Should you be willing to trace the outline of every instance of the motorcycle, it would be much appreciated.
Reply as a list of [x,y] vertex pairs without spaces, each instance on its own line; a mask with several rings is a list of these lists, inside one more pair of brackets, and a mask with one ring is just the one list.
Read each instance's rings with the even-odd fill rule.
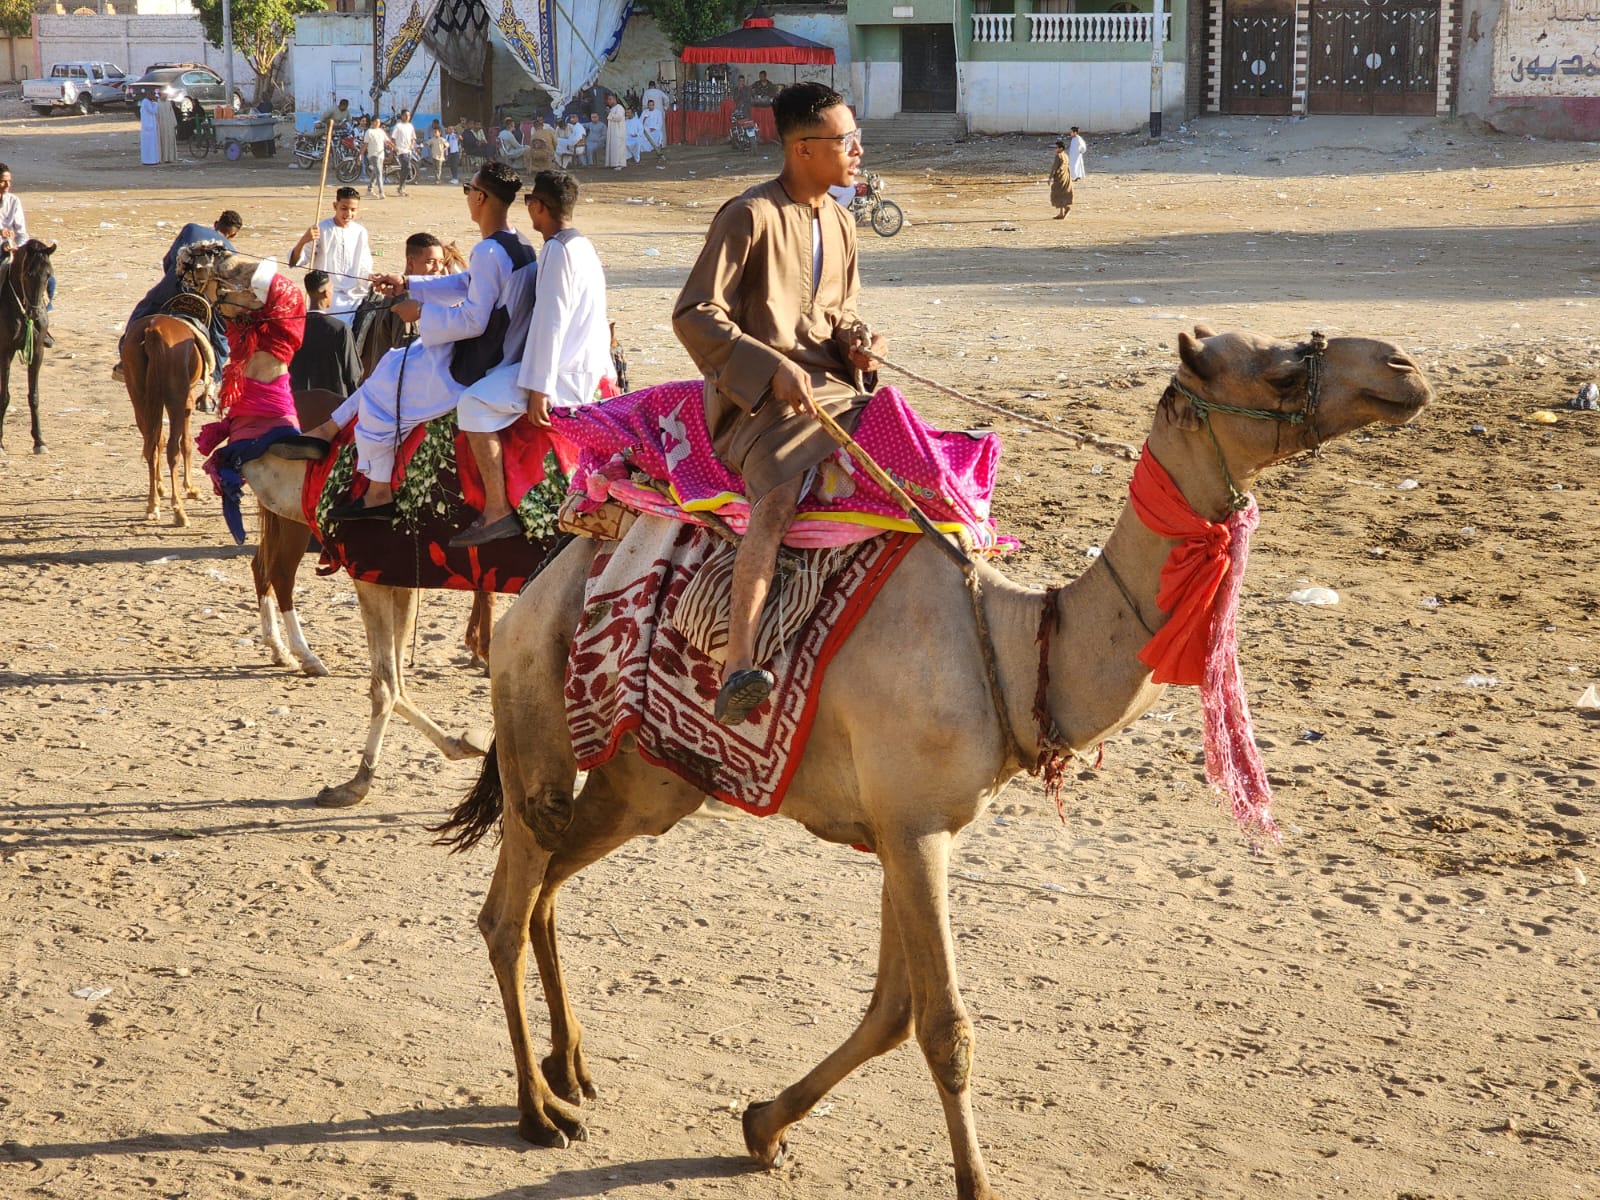
[[759,133],[757,125],[752,117],[740,117],[733,120],[730,131],[729,143],[734,149],[747,153],[755,151],[759,144]]
[[882,177],[874,172],[868,172],[855,183],[855,198],[848,206],[858,226],[870,225],[880,236],[891,237],[902,228],[904,221],[902,210],[893,202],[882,197]]
[[327,150],[327,132],[302,133],[295,136],[291,160],[300,169],[320,171],[325,152],[329,154],[329,168],[339,182],[347,184],[359,179],[362,167],[359,141],[351,125],[336,126],[331,152]]

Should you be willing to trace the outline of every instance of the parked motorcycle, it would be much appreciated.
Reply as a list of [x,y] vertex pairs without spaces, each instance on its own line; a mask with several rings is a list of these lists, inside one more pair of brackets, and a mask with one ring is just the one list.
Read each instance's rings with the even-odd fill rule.
[[870,225],[880,236],[891,237],[902,228],[904,221],[902,210],[893,202],[882,197],[882,177],[874,172],[866,172],[855,184],[855,199],[849,204],[849,211],[854,215],[857,226]]
[[730,144],[734,149],[748,153],[755,151],[759,144],[759,130],[754,118],[742,117],[733,119],[730,131]]

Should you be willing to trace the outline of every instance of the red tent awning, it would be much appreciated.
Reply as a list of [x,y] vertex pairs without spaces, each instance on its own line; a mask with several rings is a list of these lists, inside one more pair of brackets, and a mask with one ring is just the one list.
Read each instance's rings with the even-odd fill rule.
[[683,62],[716,63],[768,63],[792,65],[833,65],[837,59],[831,47],[776,28],[771,18],[754,16],[745,20],[741,28],[708,40],[685,47],[680,57]]

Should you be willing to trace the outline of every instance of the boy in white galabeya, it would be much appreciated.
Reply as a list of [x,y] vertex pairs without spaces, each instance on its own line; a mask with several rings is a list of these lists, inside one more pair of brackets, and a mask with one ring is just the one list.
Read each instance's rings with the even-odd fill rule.
[[[332,281],[333,295],[330,313],[349,325],[368,288],[368,278],[372,273],[372,257],[367,229],[355,220],[360,206],[360,194],[355,188],[346,186],[337,190],[333,216],[307,229],[291,250],[288,260],[292,266],[306,266],[327,273]],[[309,245],[309,259],[303,256]]]
[[334,520],[395,518],[392,478],[397,450],[411,429],[454,409],[464,386],[478,381],[490,368],[521,356],[532,303],[534,251],[530,240],[510,227],[508,213],[522,182],[505,164],[489,161],[463,189],[467,210],[484,238],[472,249],[466,273],[426,277],[376,276],[374,283],[383,294],[402,298],[393,308],[397,318],[418,323],[418,340],[388,352],[368,378],[324,424],[306,432],[328,441],[354,419],[358,470],[370,483],[365,495],[330,510]]
[[536,427],[548,429],[551,406],[577,406],[595,401],[603,379],[615,382],[611,352],[604,271],[593,244],[572,225],[579,189],[576,179],[565,171],[541,171],[525,196],[532,226],[544,239],[535,287],[533,313],[520,363],[504,363],[463,393],[458,408],[459,426],[466,434],[484,484],[486,503],[480,518],[450,541],[451,546],[475,546],[522,533],[507,497],[499,432],[524,416]]

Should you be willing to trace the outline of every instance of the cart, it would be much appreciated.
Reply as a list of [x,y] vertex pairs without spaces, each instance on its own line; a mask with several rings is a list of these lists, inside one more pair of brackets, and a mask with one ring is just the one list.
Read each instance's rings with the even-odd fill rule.
[[277,118],[269,114],[230,118],[218,117],[210,120],[215,129],[215,140],[228,160],[236,161],[242,158],[247,148],[254,157],[268,157],[275,154]]

